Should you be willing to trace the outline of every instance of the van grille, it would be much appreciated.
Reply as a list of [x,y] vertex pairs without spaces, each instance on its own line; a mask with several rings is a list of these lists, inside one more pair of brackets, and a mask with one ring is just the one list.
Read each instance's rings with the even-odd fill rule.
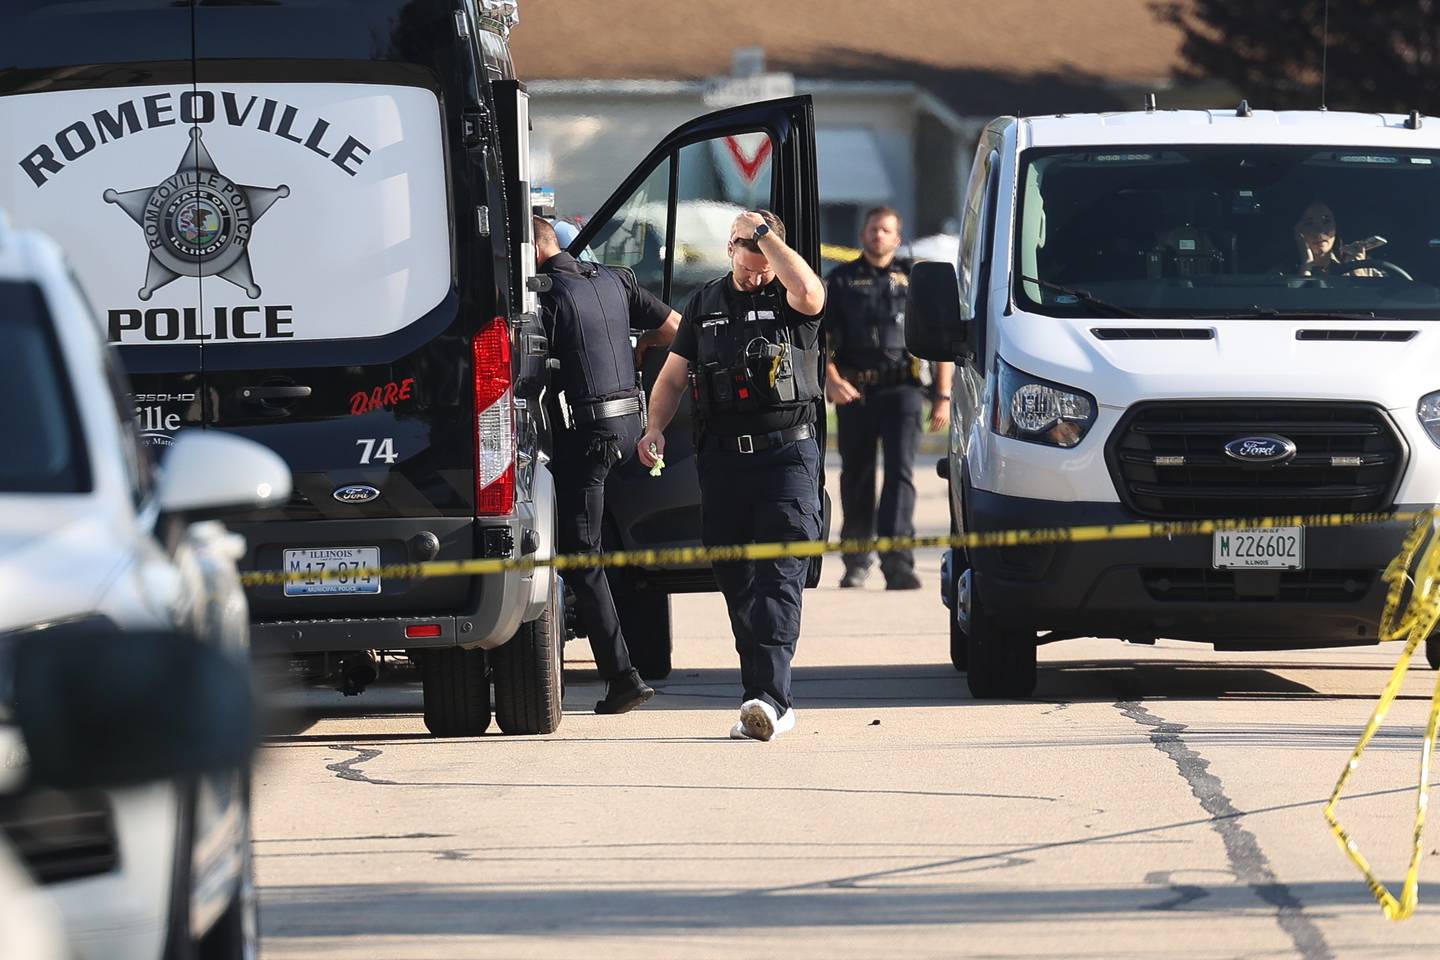
[[1340,341],[1355,342],[1359,341],[1380,342],[1407,342],[1415,337],[1419,331],[1413,330],[1390,330],[1368,329],[1355,330],[1333,329],[1301,329],[1296,332],[1296,339],[1304,341]]
[[1165,602],[1200,602],[1269,601],[1285,603],[1343,603],[1361,601],[1372,587],[1377,574],[1374,569],[1339,569],[1275,572],[1273,592],[1266,597],[1237,592],[1236,572],[1228,570],[1143,568],[1141,576],[1145,589],[1154,600]]
[[56,791],[39,791],[0,799],[0,831],[38,882],[43,884],[58,883],[109,873],[119,866],[119,855],[111,807],[104,794],[93,791],[62,792]]
[[[1241,401],[1176,401],[1135,405],[1121,420],[1107,447],[1108,464],[1122,500],[1140,515],[1161,518],[1228,517],[1383,511],[1391,506],[1409,450],[1384,411],[1375,405],[1353,403]],[[1278,436],[1294,442],[1297,453],[1287,462],[1275,464],[1242,463],[1225,454],[1226,443],[1246,436]]]
[[1097,327],[1091,329],[1092,335],[1101,340],[1214,340],[1214,330],[1210,328],[1145,328]]

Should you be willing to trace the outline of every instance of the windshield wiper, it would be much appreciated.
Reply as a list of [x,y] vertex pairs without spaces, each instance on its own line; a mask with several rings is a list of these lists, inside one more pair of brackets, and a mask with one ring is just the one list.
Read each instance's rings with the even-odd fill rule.
[[1033,283],[1045,290],[1072,297],[1076,300],[1105,313],[1127,318],[1140,319],[1140,314],[1128,309],[1110,303],[1094,296],[1086,290],[1068,287],[1025,275],[1021,275],[1020,279],[1024,282]]

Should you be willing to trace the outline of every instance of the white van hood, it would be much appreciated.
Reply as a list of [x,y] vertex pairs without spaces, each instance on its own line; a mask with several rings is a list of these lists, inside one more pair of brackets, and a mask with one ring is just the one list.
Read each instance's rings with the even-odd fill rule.
[[[1223,398],[1351,400],[1377,403],[1388,409],[1413,411],[1422,395],[1440,389],[1440,321],[1338,321],[1254,319],[1215,321],[1056,318],[1018,312],[1003,321],[999,355],[1018,370],[1090,392],[1102,406],[1124,408],[1141,399],[1176,398]],[[1179,328],[1213,330],[1213,339],[1161,340],[1132,339],[1100,340],[1092,331],[1098,328]],[[1408,342],[1297,340],[1298,330],[1416,330]]]

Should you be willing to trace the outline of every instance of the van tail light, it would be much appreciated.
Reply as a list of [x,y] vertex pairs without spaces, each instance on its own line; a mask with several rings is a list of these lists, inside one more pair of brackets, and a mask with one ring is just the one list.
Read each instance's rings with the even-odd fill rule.
[[503,318],[496,318],[473,339],[473,356],[477,434],[476,441],[476,515],[481,516],[503,516],[512,512],[515,498],[515,461],[516,447],[510,338],[508,325]]

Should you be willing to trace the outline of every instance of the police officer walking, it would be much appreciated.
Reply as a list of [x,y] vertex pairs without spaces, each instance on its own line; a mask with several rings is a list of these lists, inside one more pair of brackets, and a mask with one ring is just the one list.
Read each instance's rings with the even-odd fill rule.
[[[564,412],[557,402],[550,408],[565,420],[555,421],[554,451],[550,466],[556,482],[559,551],[564,554],[600,552],[606,480],[612,469],[632,456],[634,444],[642,431],[642,404],[635,371],[645,348],[669,343],[679,324],[679,315],[641,287],[630,272],[578,261],[561,250],[553,226],[537,216],[533,224],[538,272],[550,278],[550,288],[541,294],[542,319],[559,372],[550,393],[564,392]],[[655,693],[633,669],[604,571],[598,568],[572,571],[564,578],[575,593],[579,621],[586,629],[600,675],[607,683],[607,696],[596,704],[595,713],[620,714],[648,701]],[[631,350],[630,328],[646,329],[637,349]]]
[[[915,495],[913,467],[922,425],[924,394],[921,362],[905,349],[903,322],[912,261],[894,256],[901,241],[901,217],[890,207],[868,210],[861,236],[862,257],[833,269],[827,280],[829,295],[826,324],[832,359],[827,368],[826,397],[837,406],[837,444],[841,459],[842,540],[914,536]],[[883,552],[879,562],[888,590],[916,589],[921,586],[910,549]],[[937,431],[948,427],[952,363],[937,364],[929,429]],[[839,585],[843,588],[861,587],[868,577],[872,553],[843,554],[845,571]],[[876,442],[883,446],[883,484],[878,505],[875,496]]]
[[[649,427],[637,446],[642,463],[652,465],[665,448],[664,434],[688,382],[695,405],[703,542],[708,546],[818,539],[820,532],[820,456],[814,427],[822,399],[820,330],[825,304],[825,285],[800,255],[785,243],[785,227],[774,213],[744,212],[732,225],[728,247],[732,272],[701,287],[690,299],[669,356],[651,392]],[[800,558],[715,562],[713,571],[727,605],[740,662],[743,694],[739,718],[729,736],[765,741],[796,726],[791,697],[791,664],[798,637],[808,560]]]

